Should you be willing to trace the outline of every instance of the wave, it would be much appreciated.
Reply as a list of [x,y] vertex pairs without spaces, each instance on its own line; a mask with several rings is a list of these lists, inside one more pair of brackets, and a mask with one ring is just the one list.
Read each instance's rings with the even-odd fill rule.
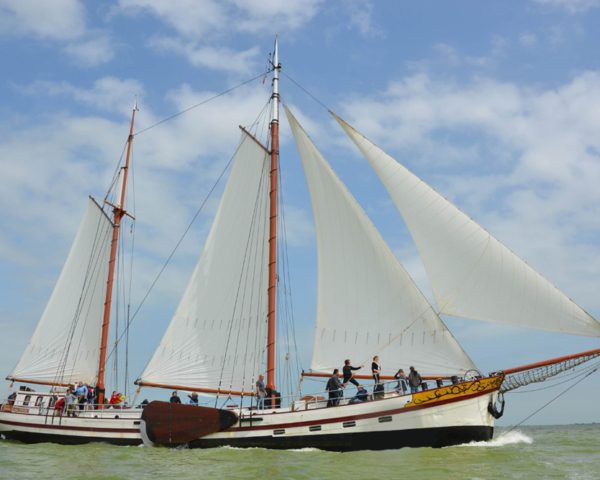
[[533,438],[519,431],[512,431],[510,432],[502,433],[497,437],[489,441],[472,442],[460,445],[458,447],[503,447],[508,445],[521,444],[533,444]]

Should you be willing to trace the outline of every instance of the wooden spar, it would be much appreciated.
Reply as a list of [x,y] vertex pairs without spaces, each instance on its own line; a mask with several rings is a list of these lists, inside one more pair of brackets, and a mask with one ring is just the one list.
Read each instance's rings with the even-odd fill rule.
[[51,386],[60,387],[68,387],[72,384],[65,383],[51,382],[47,381],[33,380],[23,378],[23,379],[15,377],[9,377],[11,376],[7,377],[6,376],[6,380],[13,382],[21,383],[34,384]]
[[591,350],[578,353],[554,358],[539,362],[524,365],[508,369],[503,370],[503,373],[506,375],[512,374],[532,369],[546,366],[554,364],[587,356],[600,356],[600,349]]
[[119,234],[121,220],[126,213],[124,207],[129,164],[133,135],[135,115],[137,108],[137,104],[133,109],[132,114],[126,154],[125,165],[122,169],[122,185],[119,202],[113,209],[114,220],[109,263],[109,267],[103,317],[97,385],[99,393],[97,402],[100,409],[103,407],[104,401],[105,385],[104,381],[107,346],[110,318],[115,265]]
[[267,387],[275,392],[275,351],[276,301],[277,263],[277,218],[278,184],[279,128],[279,99],[278,86],[280,66],[278,62],[278,46],[276,37],[275,42],[273,62],[272,101],[273,107],[271,125],[270,123],[271,139],[270,199],[269,257],[268,311],[267,363]]
[[138,380],[134,383],[141,387],[151,387],[167,389],[174,390],[180,390],[192,392],[215,394],[231,395],[236,396],[254,396],[254,391],[244,392],[240,391],[219,389],[203,388],[192,387],[180,385],[172,384],[163,384],[151,382],[146,382]]

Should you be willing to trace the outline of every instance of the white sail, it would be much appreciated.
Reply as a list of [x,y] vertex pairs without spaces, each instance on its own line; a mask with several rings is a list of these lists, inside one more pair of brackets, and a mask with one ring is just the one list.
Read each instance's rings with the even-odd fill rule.
[[451,203],[341,119],[335,116],[339,123],[369,161],[384,184],[405,221],[416,244],[431,283],[437,304],[440,312],[450,315],[505,324],[580,335],[600,336],[600,324],[559,290],[485,230]]
[[414,365],[422,375],[453,375],[475,367],[472,362],[456,341],[395,257],[367,216],[324,159],[289,110],[285,109],[301,156],[311,197],[316,227],[318,258],[318,273],[317,316],[313,355],[311,367],[313,372],[330,373],[348,357],[356,364],[369,364],[373,355],[379,355],[384,375],[393,375],[399,368]]
[[243,133],[220,205],[200,258],[173,318],[160,344],[137,383],[145,384],[180,386],[189,389],[249,392],[254,390],[253,384],[263,365],[266,339],[268,252],[268,153],[251,137]]
[[112,224],[100,207],[90,198],[87,209],[56,285],[33,335],[20,360],[9,378],[14,380],[29,381],[51,384],[66,384],[81,381],[93,384],[97,377],[102,320],[108,270]]

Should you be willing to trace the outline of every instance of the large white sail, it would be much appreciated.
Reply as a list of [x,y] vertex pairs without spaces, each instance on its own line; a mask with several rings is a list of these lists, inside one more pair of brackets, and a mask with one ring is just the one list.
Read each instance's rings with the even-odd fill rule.
[[367,216],[316,148],[290,111],[285,109],[302,159],[311,197],[316,227],[318,255],[318,273],[317,316],[313,355],[311,367],[313,372],[331,373],[332,369],[343,365],[344,359],[349,358],[356,364],[363,363],[369,366],[372,356],[379,355],[384,375],[393,375],[399,368],[414,365],[422,375],[452,375],[475,367],[395,257]]
[[384,184],[405,221],[416,244],[431,283],[439,311],[445,314],[518,326],[588,336],[600,336],[600,324],[559,290],[485,230],[451,203],[341,119],[335,116],[339,123],[369,161]]
[[223,196],[201,256],[173,318],[160,344],[138,382],[145,385],[181,386],[191,390],[253,392],[253,383],[263,367],[265,354],[267,312],[268,220],[268,153],[252,137],[243,133]]
[[91,198],[66,261],[50,298],[33,335],[20,360],[12,373],[8,378],[17,380],[37,382],[49,384],[66,384],[81,381],[93,384],[97,377],[102,320],[109,260],[112,224],[100,207]]

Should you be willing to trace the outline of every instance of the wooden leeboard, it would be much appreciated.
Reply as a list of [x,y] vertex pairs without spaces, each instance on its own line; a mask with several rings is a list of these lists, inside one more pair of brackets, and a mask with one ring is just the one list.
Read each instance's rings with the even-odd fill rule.
[[153,401],[144,408],[142,418],[146,425],[146,434],[151,441],[160,445],[181,445],[209,434],[217,432],[228,428],[237,422],[238,418],[236,414],[230,411],[207,407],[189,405],[158,401]]

